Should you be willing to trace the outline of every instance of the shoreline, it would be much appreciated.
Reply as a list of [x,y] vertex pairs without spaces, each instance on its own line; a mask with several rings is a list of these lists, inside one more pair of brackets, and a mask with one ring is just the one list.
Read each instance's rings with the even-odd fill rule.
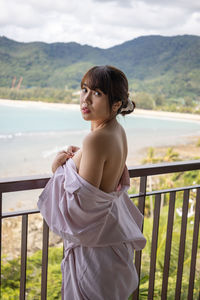
[[0,105],[10,106],[25,107],[47,107],[62,108],[79,109],[79,105],[77,104],[58,103],[50,102],[37,101],[25,100],[17,100],[1,99],[0,97]]
[[142,116],[141,115],[149,117],[149,116],[154,118],[163,118],[180,120],[189,121],[196,121],[200,122],[200,115],[196,114],[184,113],[175,112],[163,111],[147,110],[141,109],[135,109],[135,110],[134,114]]
[[[184,113],[175,112],[163,111],[147,110],[136,108],[133,114],[128,116],[143,116],[163,119],[172,119],[188,121],[193,122],[200,122],[200,115],[196,114]],[[79,104],[56,103],[38,101],[22,100],[18,100],[0,99],[0,105],[15,106],[21,107],[28,106],[41,107],[62,108],[69,109],[67,108],[79,110]]]

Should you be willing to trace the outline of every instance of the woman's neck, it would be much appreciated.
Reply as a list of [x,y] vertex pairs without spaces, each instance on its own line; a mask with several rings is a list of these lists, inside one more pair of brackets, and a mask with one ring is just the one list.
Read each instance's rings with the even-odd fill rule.
[[114,116],[106,120],[100,121],[92,121],[91,124],[91,131],[93,131],[107,127],[109,127],[116,126],[118,123],[116,119],[116,116]]

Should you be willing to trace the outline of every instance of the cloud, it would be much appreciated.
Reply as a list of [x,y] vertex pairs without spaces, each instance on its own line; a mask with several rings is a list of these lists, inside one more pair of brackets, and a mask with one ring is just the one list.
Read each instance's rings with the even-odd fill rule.
[[[186,0],[168,0],[167,3],[165,1],[155,0],[143,0],[143,2],[148,4],[149,5],[153,4],[161,7],[161,6],[176,7],[180,9],[186,10],[190,12],[195,12],[200,10],[200,4],[199,0],[194,0],[190,1]],[[138,0],[136,1],[141,1],[139,0]]]
[[167,2],[159,0],[126,0],[122,1],[118,0],[86,0],[82,1],[76,0],[70,1],[56,0],[18,0],[17,2],[13,0],[1,0],[0,5],[0,35],[4,35],[15,40],[22,41],[65,42],[75,41],[82,44],[87,44],[100,47],[105,48],[115,45],[142,35],[158,34],[163,35],[190,34],[199,34],[200,22],[200,2],[196,0],[191,1],[181,0],[168,0]]
[[116,4],[117,5],[118,5],[122,7],[130,7],[132,2],[131,0],[95,0],[93,1],[98,2],[103,3],[101,2],[106,3],[107,3],[111,2]]
[[111,2],[122,7],[127,6],[131,6],[133,3],[142,4],[142,3],[148,5],[150,8],[152,5],[156,5],[160,7],[174,7],[187,9],[187,10],[195,12],[198,10],[200,10],[200,4],[199,0],[194,0],[190,1],[186,0],[168,0],[166,4],[166,1],[158,0],[115,0],[93,0],[96,2],[103,2],[107,3]]

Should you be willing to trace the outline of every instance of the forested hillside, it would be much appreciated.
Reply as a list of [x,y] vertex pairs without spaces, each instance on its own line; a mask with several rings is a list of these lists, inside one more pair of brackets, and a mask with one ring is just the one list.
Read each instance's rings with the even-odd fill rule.
[[13,79],[16,75],[16,84],[22,76],[21,88],[42,87],[50,87],[58,89],[75,89],[79,88],[80,80],[84,72],[90,67],[94,65],[108,64],[117,66],[123,70],[128,77],[131,89],[137,92],[145,92],[154,95],[161,94],[165,97],[170,98],[172,97],[177,98],[188,96],[194,100],[199,101],[200,91],[200,36],[195,36],[185,35],[183,36],[166,37],[160,36],[148,36],[140,37],[116,46],[106,49],[102,49],[76,43],[55,43],[49,44],[40,42],[22,43],[7,39],[6,37],[0,37],[0,87],[11,87]]

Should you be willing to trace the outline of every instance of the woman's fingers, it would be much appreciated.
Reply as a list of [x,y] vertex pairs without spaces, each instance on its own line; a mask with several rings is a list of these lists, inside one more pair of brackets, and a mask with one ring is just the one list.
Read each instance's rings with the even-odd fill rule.
[[57,153],[59,154],[56,155],[60,156],[58,155],[65,155],[70,156],[70,157],[74,155],[74,153],[72,151],[66,150],[67,151],[63,150]]
[[[75,153],[79,148],[74,146],[71,146],[66,149],[68,150],[63,150],[58,152],[56,156],[52,165],[52,171],[55,172],[55,171],[58,167],[63,165],[64,164],[65,164],[68,159],[73,157]],[[77,149],[76,150],[76,151],[73,150]]]
[[71,146],[73,145],[69,146],[66,150],[62,150],[58,152],[58,155],[63,154],[70,155],[70,156],[75,154],[75,152],[77,152],[80,148],[75,146]]
[[66,160],[73,157],[74,155],[74,153],[69,151],[63,151],[62,154],[61,152],[59,156],[60,160],[61,162],[62,160],[62,164],[66,162]]
[[68,151],[72,152],[73,153],[74,153],[80,149],[80,148],[72,145],[68,147],[67,150]]

